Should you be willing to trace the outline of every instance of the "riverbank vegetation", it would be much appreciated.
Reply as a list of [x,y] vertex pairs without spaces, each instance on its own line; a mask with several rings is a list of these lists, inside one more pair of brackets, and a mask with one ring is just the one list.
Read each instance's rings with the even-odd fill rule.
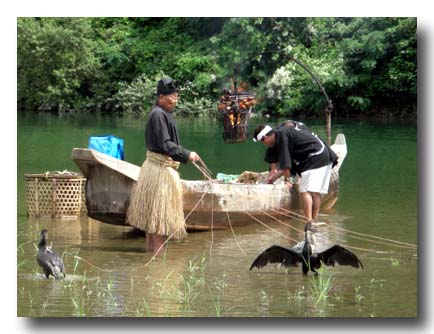
[[326,102],[319,88],[308,74],[288,57],[293,57],[306,65],[318,78],[333,102],[335,115],[340,116],[358,115],[388,117],[415,118],[417,94],[416,34],[417,18],[242,18],[18,18],[17,23],[17,105],[19,111],[83,112],[146,114],[155,100],[156,81],[164,75],[176,78],[181,84],[181,99],[177,109],[180,113],[190,114],[217,113],[217,102],[223,88],[230,88],[235,74],[240,86],[255,92],[257,96],[256,112],[287,116],[316,116],[323,112]]

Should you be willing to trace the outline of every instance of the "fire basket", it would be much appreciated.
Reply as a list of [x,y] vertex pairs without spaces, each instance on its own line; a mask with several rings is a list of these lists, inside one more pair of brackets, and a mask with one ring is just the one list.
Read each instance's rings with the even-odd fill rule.
[[241,92],[233,91],[224,89],[222,93],[218,107],[220,115],[222,115],[224,128],[223,137],[225,143],[238,143],[246,141],[248,138],[248,122],[255,102],[255,94],[247,91]]

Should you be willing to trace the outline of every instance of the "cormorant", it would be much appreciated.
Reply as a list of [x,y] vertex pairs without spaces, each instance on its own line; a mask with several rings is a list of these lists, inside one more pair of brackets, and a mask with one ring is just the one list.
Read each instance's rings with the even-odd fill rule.
[[251,270],[255,267],[259,269],[265,266],[269,263],[279,263],[285,267],[296,266],[301,262],[303,274],[307,274],[309,270],[315,273],[321,266],[321,262],[328,266],[334,266],[336,263],[340,265],[349,265],[357,268],[361,267],[363,270],[363,265],[356,255],[347,249],[337,244],[319,253],[315,252],[313,248],[314,244],[313,231],[313,227],[310,222],[305,225],[305,240],[299,243],[290,249],[276,245],[271,246],[260,254],[251,265],[250,270]]
[[51,247],[47,246],[47,239],[48,231],[45,229],[43,229],[40,234],[40,240],[38,246],[38,251],[36,259],[39,265],[41,266],[47,279],[51,275],[56,279],[60,279],[66,276],[65,271],[64,264],[62,258],[58,256],[58,254],[54,251],[53,251]]

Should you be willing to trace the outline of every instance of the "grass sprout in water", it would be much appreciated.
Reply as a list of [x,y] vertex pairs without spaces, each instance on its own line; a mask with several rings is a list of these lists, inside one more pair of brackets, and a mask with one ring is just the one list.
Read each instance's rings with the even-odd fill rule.
[[[222,316],[222,311],[221,298],[224,294],[225,288],[227,287],[226,278],[226,274],[224,273],[223,272],[222,279],[218,279],[214,282],[213,286],[213,290],[208,284],[208,290],[212,300],[216,314],[217,318],[218,317]],[[214,292],[214,294],[212,290],[216,291]]]
[[397,267],[401,266],[400,265],[400,263],[398,259],[396,258],[392,258],[390,259],[392,266]]
[[318,270],[318,275],[315,275],[311,277],[310,281],[311,283],[310,290],[315,300],[315,303],[318,304],[319,302],[327,300],[328,297],[329,299],[329,293],[331,289],[332,285],[332,282],[331,275],[325,275],[324,271],[325,270],[322,269]]
[[148,316],[146,317],[150,317],[152,316],[151,309],[145,297],[143,297],[142,302],[142,303],[136,310],[136,315],[137,317],[141,317],[144,315]]

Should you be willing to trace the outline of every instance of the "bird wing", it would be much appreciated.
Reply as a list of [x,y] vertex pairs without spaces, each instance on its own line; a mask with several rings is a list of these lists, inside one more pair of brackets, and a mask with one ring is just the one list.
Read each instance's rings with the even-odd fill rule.
[[64,276],[65,269],[64,271],[64,264],[62,258],[58,256],[58,255],[55,251],[50,248],[46,248],[45,253],[47,257],[48,262],[49,262],[53,269],[53,273],[56,277],[60,276],[60,272]]
[[347,249],[337,244],[333,246],[322,252],[317,254],[317,256],[325,265],[332,266],[336,263],[340,265],[349,265],[357,268],[361,267],[363,270],[363,265],[356,255]]
[[302,260],[301,256],[297,253],[291,250],[277,245],[273,245],[264,251],[255,259],[250,268],[251,271],[253,267],[261,268],[265,266],[270,263],[279,263],[287,267],[290,266],[297,266],[298,262],[301,262]]

